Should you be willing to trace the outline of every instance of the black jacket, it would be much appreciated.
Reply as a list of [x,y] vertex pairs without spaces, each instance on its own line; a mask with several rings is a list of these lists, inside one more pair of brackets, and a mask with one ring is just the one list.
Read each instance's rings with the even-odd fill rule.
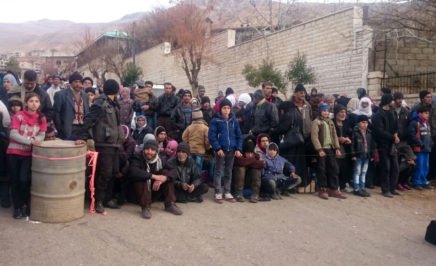
[[175,179],[173,180],[176,188],[182,189],[182,183],[186,183],[189,185],[193,184],[196,187],[201,184],[201,182],[198,169],[195,162],[192,158],[188,157],[187,161],[183,165],[179,162],[177,158],[173,158],[168,161],[167,166],[171,169],[175,170],[175,175],[176,173]]
[[398,135],[401,141],[407,141],[408,135],[408,126],[412,118],[411,115],[410,111],[405,108],[406,107],[402,107],[401,106],[400,111],[398,114],[394,109],[394,114],[395,114],[397,118],[398,128]]
[[177,106],[178,102],[178,98],[173,94],[169,95],[163,94],[158,97],[156,110],[158,117],[162,116],[163,117],[170,117],[173,109]]
[[275,128],[278,126],[279,120],[277,108],[274,104],[270,103],[265,100],[261,100],[264,102],[255,105],[254,116],[254,123],[252,127],[252,131],[255,136],[261,133],[270,133],[270,130]]
[[154,134],[153,129],[148,125],[143,128],[134,130],[132,135],[137,145],[143,144],[143,140],[146,134]]
[[[303,120],[302,115],[297,106],[293,102],[289,101],[285,101],[280,105],[281,113],[279,122],[277,127],[271,131],[271,135],[275,135],[278,136],[283,135],[285,136],[290,133],[293,128],[297,128],[297,129],[303,136]],[[287,147],[291,146],[286,144],[285,142],[282,146]],[[286,136],[284,140],[286,143]],[[281,152],[287,152],[282,150],[281,150]]]
[[[180,132],[180,135],[185,130],[188,125],[187,126],[185,115],[182,109],[183,102],[180,102],[175,108],[172,112],[171,116],[171,120],[173,124],[174,129]],[[192,118],[191,116],[191,120],[192,122]]]
[[371,131],[367,128],[366,133],[367,149],[365,154],[364,140],[362,132],[359,128],[358,126],[355,126],[352,133],[351,156],[351,157],[364,158],[369,158],[372,156],[373,152],[375,149],[375,144],[373,141]]
[[[73,93],[70,89],[66,89],[55,93],[54,98],[54,122],[58,131],[58,137],[62,139],[69,139],[73,136],[71,136],[73,122],[75,115],[74,103],[73,98]],[[81,90],[81,95],[83,100],[84,116],[89,112],[89,102],[87,93]]]
[[89,129],[92,129],[92,136],[96,147],[119,147],[123,140],[123,134],[120,125],[119,106],[117,102],[110,99],[105,95],[102,95],[95,99],[94,103],[91,106],[90,111],[86,115],[84,119],[84,123],[80,131],[79,138],[82,139],[86,139],[90,138]]
[[390,149],[394,141],[394,134],[397,133],[397,120],[393,110],[384,110],[383,108],[379,108],[379,109],[373,116],[372,120],[373,128],[372,126],[373,132],[373,136],[377,145],[381,149]]
[[176,173],[174,169],[170,169],[164,160],[162,160],[162,168],[157,172],[157,163],[147,164],[146,159],[142,153],[136,155],[131,158],[129,172],[129,177],[132,181],[139,182],[145,182],[150,179],[153,174],[159,175],[163,175],[167,176],[168,180],[167,182],[171,182],[175,177]]

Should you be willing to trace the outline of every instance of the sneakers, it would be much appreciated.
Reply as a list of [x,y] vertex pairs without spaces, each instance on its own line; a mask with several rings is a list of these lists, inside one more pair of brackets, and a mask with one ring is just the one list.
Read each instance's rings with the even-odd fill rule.
[[144,208],[143,210],[142,208],[141,215],[144,219],[150,219],[152,216],[150,208]]
[[244,202],[245,200],[243,196],[241,195],[236,195],[236,201],[239,202]]
[[323,199],[328,200],[329,197],[326,189],[325,188],[321,188],[319,191],[319,197]]
[[224,196],[225,200],[231,203],[232,203],[236,202],[235,198],[230,194],[232,193],[225,193]]
[[342,194],[339,190],[335,189],[336,190],[329,190],[329,196],[341,199],[346,199],[347,197]]
[[382,194],[383,196],[389,198],[393,198],[393,196],[390,192],[386,192]]
[[30,215],[30,210],[29,206],[23,206],[22,211],[22,216],[25,217],[29,217]]
[[252,203],[257,203],[259,200],[258,196],[254,195],[253,194],[250,198],[249,202]]
[[182,215],[182,211],[173,203],[171,203],[166,206],[165,207],[165,211],[169,212],[175,215]]
[[16,208],[15,210],[14,208],[13,217],[15,219],[19,219],[23,218],[22,209],[20,208]]
[[360,190],[365,194],[365,197],[370,197],[370,194],[364,189]]
[[222,204],[223,203],[223,199],[221,194],[215,194],[215,202],[219,204]]
[[353,193],[354,195],[362,197],[366,197],[366,194],[361,190],[355,190]]

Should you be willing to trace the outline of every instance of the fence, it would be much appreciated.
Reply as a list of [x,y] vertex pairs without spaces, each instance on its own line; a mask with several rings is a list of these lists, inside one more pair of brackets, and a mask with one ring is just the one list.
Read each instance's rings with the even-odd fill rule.
[[396,92],[401,92],[404,94],[413,94],[418,93],[422,90],[427,90],[431,92],[436,92],[436,71],[431,73],[426,73],[411,75],[395,77],[391,77],[382,79],[382,86],[387,87]]

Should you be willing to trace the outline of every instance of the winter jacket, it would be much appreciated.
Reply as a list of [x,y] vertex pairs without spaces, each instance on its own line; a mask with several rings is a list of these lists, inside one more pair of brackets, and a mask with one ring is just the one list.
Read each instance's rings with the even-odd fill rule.
[[259,154],[255,154],[253,158],[248,158],[244,155],[240,157],[235,157],[234,165],[237,167],[244,167],[256,169],[263,169],[265,164],[266,163],[262,160],[260,158]]
[[[71,138],[73,122],[75,117],[75,107],[72,89],[66,89],[56,93],[54,96],[54,121],[56,128],[58,131],[58,137],[65,140]],[[89,111],[89,102],[87,93],[81,91],[80,93],[82,98],[83,106],[84,118]]]
[[135,140],[137,145],[139,145],[143,144],[143,141],[146,134],[152,134],[154,133],[152,128],[150,126],[146,125],[140,128],[136,128],[133,132],[133,136],[132,134],[134,140]]
[[[300,112],[293,102],[288,101],[284,101],[280,107],[283,112],[280,116],[279,123],[277,127],[271,131],[271,135],[283,135],[285,136],[290,133],[292,129],[297,128],[299,132],[303,135],[303,120]],[[283,143],[282,147],[292,147],[284,143]],[[282,140],[285,142],[288,141],[286,137]],[[286,150],[281,150],[281,152],[286,152]]]
[[421,117],[416,113],[413,113],[413,118],[408,127],[408,132],[409,132],[408,136],[408,140],[409,144],[413,147],[416,146],[420,146],[421,148],[421,152],[431,152],[432,146],[432,141],[429,123],[425,123]]
[[252,126],[252,133],[256,136],[261,133],[269,133],[271,129],[277,128],[279,120],[277,108],[274,104],[270,103],[264,99],[255,105],[254,116],[254,123]]
[[130,126],[132,120],[133,114],[133,100],[131,99],[123,100],[125,99],[121,99],[118,101],[120,108],[120,122],[123,126],[124,125]]
[[291,100],[293,104],[293,108],[295,108],[297,112],[298,111],[300,118],[302,121],[302,123],[303,135],[305,139],[309,138],[311,134],[312,120],[312,116],[313,118],[311,106],[307,101],[305,101],[301,110],[295,105],[295,101],[293,97]]
[[178,102],[178,98],[173,94],[167,95],[168,94],[163,94],[158,97],[157,102],[157,106],[156,110],[158,117],[170,117],[173,109],[177,106]]
[[408,126],[411,120],[412,119],[411,114],[405,107],[400,107],[398,114],[395,109],[394,112],[395,116],[396,114],[398,124],[397,129],[398,127],[398,135],[401,141],[407,141],[408,137]]
[[274,158],[269,157],[268,155],[264,157],[265,165],[263,177],[263,178],[276,180],[278,176],[284,176],[286,172],[286,174],[294,173],[295,172],[295,168],[289,161],[277,154]]
[[203,117],[204,121],[208,124],[206,125],[210,125],[211,120],[213,119],[213,114],[214,116],[212,108],[207,109],[209,110],[204,110],[203,107],[201,110],[203,114]]
[[242,136],[238,121],[236,119],[233,113],[230,113],[229,119],[227,120],[222,117],[220,113],[217,113],[212,120],[209,129],[208,135],[209,141],[214,151],[220,151],[218,150],[229,151],[233,151],[237,150],[242,151]]
[[38,85],[33,89],[35,90],[30,91],[21,86],[16,86],[12,88],[8,91],[8,97],[10,98],[13,96],[17,96],[22,99],[22,102],[25,102],[25,95],[28,93],[33,92],[39,95],[40,99],[40,107],[41,111],[45,116],[47,118],[47,122],[51,122],[52,121],[54,116],[52,103],[51,102],[49,96],[45,90],[43,89]]
[[253,126],[254,124],[254,116],[255,106],[254,102],[250,102],[243,108],[239,110],[237,115],[239,120],[243,121],[240,123],[241,131],[244,135],[247,135]]
[[194,120],[191,125],[187,127],[183,133],[182,137],[183,141],[189,144],[191,151],[191,153],[196,154],[205,154],[209,147],[210,146],[208,137],[208,133],[209,129],[205,121],[201,120]]
[[[155,109],[157,108],[158,102],[156,97],[152,94],[150,95],[149,96],[149,100],[146,102],[136,102],[136,100],[133,104],[133,109],[135,112],[137,116],[142,115],[146,116],[147,117],[153,117],[155,113]],[[144,111],[140,108],[145,105],[149,105],[149,109],[146,111]]]
[[396,116],[393,112],[393,110],[384,110],[383,108],[379,108],[379,110],[373,115],[372,122],[373,125],[372,130],[373,136],[378,148],[381,149],[385,149],[390,150],[394,141],[394,134],[397,133],[397,128],[398,122],[397,124]]
[[[188,127],[184,112],[183,111],[183,102],[180,102],[172,112],[171,117],[171,118],[174,128],[175,129],[179,131],[181,133]],[[192,112],[191,114],[191,120],[192,118]],[[192,105],[191,108],[192,110]]]
[[89,129],[92,129],[92,136],[96,147],[119,147],[124,138],[122,130],[120,126],[119,110],[119,106],[116,100],[113,101],[105,95],[101,95],[95,99],[94,103],[91,105],[90,110],[86,115],[84,119],[84,123],[80,130],[79,137],[81,139],[86,139],[90,138]]
[[137,154],[131,158],[129,172],[129,177],[132,181],[137,182],[145,182],[148,180],[150,180],[153,174],[158,175],[164,175],[168,178],[167,182],[171,182],[175,179],[176,175],[175,170],[170,168],[165,160],[161,160],[162,168],[163,169],[157,170],[157,162],[155,163],[148,164],[146,158],[142,152],[139,154]]
[[177,158],[173,158],[168,161],[167,166],[171,169],[175,170],[175,176],[173,181],[175,185],[176,188],[182,189],[182,183],[186,183],[189,185],[193,184],[196,187],[201,184],[200,176],[195,162],[192,158],[188,157],[187,161],[183,164],[179,162]]
[[375,150],[375,144],[372,138],[372,134],[370,130],[368,128],[366,131],[366,135],[365,133],[367,146],[366,154],[365,151],[363,133],[359,128],[358,126],[355,126],[353,130],[352,136],[351,153],[351,157],[364,158],[370,158]]
[[[313,144],[316,151],[319,151],[323,149],[324,143],[323,144],[325,133],[324,124],[321,119],[322,118],[316,118],[312,123],[311,139]],[[328,125],[330,132],[331,140],[333,149],[340,149],[340,147],[337,136],[335,126],[332,120],[330,119],[325,119]]]

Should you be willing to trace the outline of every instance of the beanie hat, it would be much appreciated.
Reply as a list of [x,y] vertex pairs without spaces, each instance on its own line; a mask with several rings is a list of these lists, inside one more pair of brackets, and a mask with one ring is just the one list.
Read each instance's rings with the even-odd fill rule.
[[105,95],[116,95],[119,91],[119,83],[116,81],[112,79],[108,79],[110,80],[106,80],[103,86],[103,90]]
[[369,120],[367,116],[365,115],[359,115],[357,119],[358,124],[359,123],[364,121],[368,122]]
[[246,104],[250,103],[252,100],[249,94],[248,93],[244,93],[240,95],[238,101],[240,102],[244,102]]
[[346,110],[346,107],[340,104],[337,104],[334,108],[334,116],[335,116],[340,112],[343,110]]
[[158,151],[158,143],[154,140],[149,140],[144,143],[143,148],[144,150],[150,148],[156,151]]
[[228,87],[225,92],[226,97],[227,96],[231,94],[234,94],[234,90],[230,87]]
[[393,100],[393,98],[391,94],[384,94],[381,99],[380,106],[381,107],[386,105],[391,104],[391,103]]
[[74,72],[69,78],[69,82],[70,84],[77,80],[81,81],[81,83],[83,78],[82,75],[78,72]]
[[393,95],[394,100],[400,99],[404,99],[403,93],[399,92],[395,92]]
[[148,133],[144,136],[143,141],[143,143],[148,142],[146,141],[152,140],[156,141],[156,139],[154,135],[150,133]]
[[306,90],[303,84],[299,83],[300,84],[297,84],[294,90],[294,94],[295,93],[302,91],[306,92]]
[[194,111],[193,109],[192,116],[192,120],[196,120],[203,119],[203,114],[201,110],[199,109],[195,109]]
[[192,98],[192,94],[190,90],[184,90],[182,96],[187,95],[185,94],[189,94]]
[[258,89],[260,90],[256,90],[254,93],[253,98],[256,100],[260,100],[264,98],[264,94],[263,94],[262,90]]
[[155,133],[156,138],[160,133],[165,132],[166,132],[165,128],[162,126],[158,126],[157,128],[156,126]]
[[326,103],[322,103],[319,108],[319,111],[322,112],[330,109],[330,106]]
[[206,103],[210,103],[210,98],[208,96],[204,96],[201,98],[201,102],[202,104]]
[[183,142],[179,143],[179,144],[177,148],[177,152],[184,152],[189,155],[190,153],[190,148],[189,144],[185,143],[186,142]]
[[429,94],[431,94],[429,91],[425,90],[419,92],[419,96],[420,100],[423,100],[425,97],[426,96]]
[[255,143],[256,140],[254,136],[248,135],[244,140],[242,148],[243,153],[248,153],[246,152],[253,153],[254,153],[256,144]]
[[356,92],[358,96],[359,99],[366,96],[366,92],[365,88],[358,88]]
[[224,98],[220,103],[220,109],[221,109],[225,106],[230,106],[228,107],[232,108],[232,105],[230,101],[226,98]]
[[279,151],[279,148],[277,144],[273,142],[269,144],[268,149],[268,150],[272,150]]
[[16,86],[17,84],[16,78],[11,74],[10,73],[6,74],[3,78],[3,80],[8,80],[11,84],[12,86]]

